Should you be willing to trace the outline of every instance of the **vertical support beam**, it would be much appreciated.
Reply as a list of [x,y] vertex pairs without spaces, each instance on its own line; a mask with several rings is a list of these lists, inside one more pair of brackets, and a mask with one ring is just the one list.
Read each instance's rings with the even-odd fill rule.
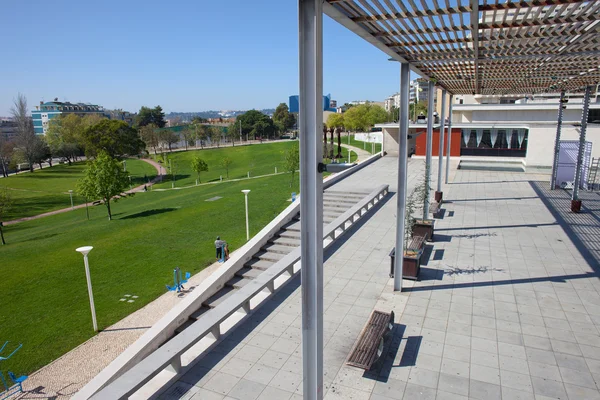
[[[581,202],[578,195],[581,178],[581,171],[583,163],[583,158],[585,147],[585,141],[587,125],[590,95],[592,86],[587,86],[585,91],[582,115],[580,136],[578,153],[576,167],[573,191],[572,196],[572,203],[571,208],[573,212],[578,212],[581,206]],[[574,203],[576,203],[575,208],[577,209],[574,209]]]
[[429,199],[430,183],[431,171],[432,149],[433,118],[434,107],[434,83],[430,80],[428,83],[428,107],[427,116],[426,151],[425,181],[424,183],[425,187],[424,203],[423,208],[423,219],[427,219],[429,212]]
[[471,29],[471,35],[473,39],[473,48],[475,83],[475,89],[476,93],[481,93],[481,79],[479,71],[479,45],[478,41],[479,35],[479,0],[470,0],[471,7],[472,9],[470,17]]
[[449,97],[449,110],[447,134],[446,155],[445,183],[448,184],[450,164],[451,141],[452,133],[452,117],[453,103],[454,99],[452,93]]
[[557,123],[557,129],[555,141],[553,163],[551,179],[550,190],[554,190],[556,185],[556,175],[558,166],[558,162],[560,146],[560,142],[562,123],[565,91],[563,90],[560,94]]
[[445,133],[446,103],[446,89],[442,89],[441,116],[441,124],[439,130],[438,167],[437,190],[435,194],[435,199],[437,202],[441,202],[443,197],[442,189],[441,185],[442,185],[443,158],[443,148]]
[[399,145],[398,160],[398,171],[397,206],[396,247],[396,251],[394,263],[394,291],[402,291],[403,254],[405,237],[405,222],[407,186],[407,156],[408,146],[407,141],[409,122],[409,97],[410,75],[410,68],[408,63],[400,63],[400,97],[399,120],[399,132],[398,141]]
[[301,244],[302,340],[303,376],[303,398],[309,400],[321,400],[323,396],[323,187],[322,176],[318,171],[318,164],[322,162],[323,155],[320,137],[323,127],[322,96],[323,92],[322,75],[322,0],[299,0],[299,132],[300,144]]

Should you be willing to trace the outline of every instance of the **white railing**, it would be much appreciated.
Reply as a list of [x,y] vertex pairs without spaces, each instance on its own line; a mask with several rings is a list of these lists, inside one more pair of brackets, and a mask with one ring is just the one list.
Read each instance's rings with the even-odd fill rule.
[[[218,343],[220,338],[232,331],[269,297],[293,278],[300,270],[300,248],[298,247],[262,273],[255,279],[245,285],[216,307],[207,311],[202,317],[181,332],[176,339],[167,342],[121,376],[94,395],[91,399],[125,399],[139,391],[141,397],[154,396],[192,368],[194,364],[200,360],[202,354],[207,352]],[[323,244],[324,250],[341,236],[372,208],[380,202],[389,192],[389,185],[382,185],[325,227]],[[204,340],[204,348],[199,351],[198,345]],[[149,388],[143,388],[150,381]],[[152,382],[153,378],[159,378]]]

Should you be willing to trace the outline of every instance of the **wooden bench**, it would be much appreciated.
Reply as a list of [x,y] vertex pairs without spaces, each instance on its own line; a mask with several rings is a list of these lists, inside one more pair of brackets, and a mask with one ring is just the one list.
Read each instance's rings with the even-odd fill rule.
[[435,201],[434,201],[430,203],[429,208],[430,213],[436,218],[440,210],[441,203],[439,203]]
[[413,236],[409,242],[408,243],[406,248],[410,251],[419,251],[423,248],[425,241],[425,237],[419,236]]
[[394,321],[394,312],[387,313],[385,312],[374,310],[371,315],[367,323],[363,328],[351,352],[346,364],[367,370],[370,370],[372,366],[376,363],[383,353],[385,341],[393,327]]

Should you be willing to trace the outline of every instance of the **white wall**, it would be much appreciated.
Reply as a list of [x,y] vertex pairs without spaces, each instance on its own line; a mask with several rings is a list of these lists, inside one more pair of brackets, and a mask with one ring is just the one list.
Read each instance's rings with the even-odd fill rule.
[[[556,133],[556,126],[540,125],[535,125],[531,124],[529,131],[526,160],[527,166],[542,166],[551,167],[553,159],[554,143]],[[586,141],[592,142],[592,157],[600,158],[600,126],[596,124],[589,124],[586,133]],[[561,140],[578,140],[580,136],[573,125],[563,125],[561,132]]]
[[376,143],[382,143],[383,139],[383,136],[381,132],[373,132],[369,133],[356,133],[355,136],[355,140],[368,142],[369,143],[373,142]]

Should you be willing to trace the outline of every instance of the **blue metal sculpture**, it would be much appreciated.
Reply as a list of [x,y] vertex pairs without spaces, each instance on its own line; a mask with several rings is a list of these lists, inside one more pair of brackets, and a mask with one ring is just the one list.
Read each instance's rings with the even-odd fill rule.
[[182,279],[182,273],[179,267],[177,267],[173,270],[174,282],[173,286],[166,285],[167,289],[170,291],[177,291],[178,293],[185,289],[182,284],[189,282],[188,281],[191,276],[190,272],[186,272],[185,275],[185,279]]
[[[7,380],[0,370],[0,379],[5,387],[5,391],[0,392],[0,400],[8,399],[8,398],[23,392],[22,384],[29,376],[24,375],[17,377],[12,371],[8,371],[9,378],[15,383],[9,386]],[[22,344],[18,344],[20,345],[15,349],[6,357],[0,356],[0,361],[9,360],[22,346]],[[4,350],[9,342],[7,340],[0,349],[0,354]]]

